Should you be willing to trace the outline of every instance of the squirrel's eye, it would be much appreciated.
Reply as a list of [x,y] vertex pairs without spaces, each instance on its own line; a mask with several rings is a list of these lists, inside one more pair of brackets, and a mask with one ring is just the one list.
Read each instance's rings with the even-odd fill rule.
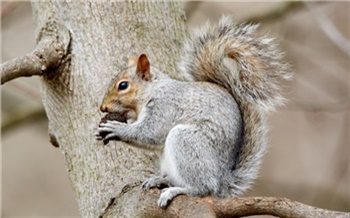
[[118,87],[118,91],[122,91],[127,89],[129,87],[129,83],[126,81],[121,81],[123,82],[119,83]]

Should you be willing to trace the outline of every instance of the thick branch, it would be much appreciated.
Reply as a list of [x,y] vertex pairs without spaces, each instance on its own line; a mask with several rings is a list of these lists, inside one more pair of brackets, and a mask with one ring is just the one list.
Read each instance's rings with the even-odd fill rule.
[[179,218],[183,217],[220,218],[241,217],[255,215],[270,215],[280,217],[294,217],[303,218],[310,217],[327,218],[331,217],[344,218],[349,217],[350,213],[333,211],[317,208],[284,198],[268,197],[243,197],[224,199],[215,199],[210,197],[200,198],[196,197],[180,196],[176,197],[167,209],[165,210],[159,208],[156,203],[160,193],[158,190],[150,190],[152,191],[142,193],[138,207],[142,217],[162,217],[171,218],[175,217]]
[[55,21],[49,19],[45,26],[41,29],[36,47],[32,52],[25,55],[6,62],[1,65],[1,85],[13,79],[20,77],[27,77],[35,75],[42,75],[47,72],[58,67],[62,62],[67,53],[68,46],[70,41],[70,35],[68,30],[64,26],[59,24]]
[[[1,69],[1,85],[9,81],[19,77],[29,77],[35,75],[41,75],[48,69],[53,67],[57,67],[60,59],[62,55],[57,52],[61,48],[54,48],[53,43],[54,39],[50,41],[48,40],[44,42],[40,42],[37,46],[34,51],[23,56],[13,59],[2,64]],[[49,55],[52,58],[48,58]]]

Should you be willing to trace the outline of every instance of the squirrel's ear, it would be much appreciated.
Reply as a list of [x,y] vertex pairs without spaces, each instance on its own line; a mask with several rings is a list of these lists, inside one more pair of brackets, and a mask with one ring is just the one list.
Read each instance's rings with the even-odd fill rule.
[[138,58],[137,63],[137,73],[139,73],[142,79],[147,81],[150,80],[151,77],[150,72],[150,64],[148,59],[146,55],[145,54],[141,54]]
[[136,65],[136,59],[134,57],[130,57],[128,60],[128,66]]

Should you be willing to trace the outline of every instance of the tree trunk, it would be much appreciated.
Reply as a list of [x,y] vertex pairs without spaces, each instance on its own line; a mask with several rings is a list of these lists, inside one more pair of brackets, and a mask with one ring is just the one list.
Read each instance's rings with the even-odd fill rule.
[[36,2],[32,3],[37,35],[52,27],[41,28],[50,20],[60,23],[70,31],[70,41],[66,62],[57,69],[43,76],[41,80],[41,93],[45,110],[48,116],[51,141],[58,146],[65,158],[70,180],[75,191],[81,215],[85,217],[97,217],[105,215],[135,217],[137,201],[141,192],[139,186],[140,182],[154,174],[158,174],[158,153],[135,148],[123,143],[110,142],[107,146],[95,140],[94,135],[102,115],[99,109],[102,99],[112,78],[123,68],[130,56],[136,56],[141,53],[146,53],[150,59],[151,64],[166,72],[175,72],[176,63],[179,59],[180,44],[187,35],[184,12],[181,3],[175,2],[161,2],[156,3],[146,2],[129,2],[105,3],[76,1]]

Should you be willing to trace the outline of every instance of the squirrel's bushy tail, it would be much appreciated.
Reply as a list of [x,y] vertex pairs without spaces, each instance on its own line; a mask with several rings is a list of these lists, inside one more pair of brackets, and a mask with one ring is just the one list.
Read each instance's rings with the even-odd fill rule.
[[265,112],[273,110],[275,106],[283,103],[283,98],[280,94],[280,89],[279,80],[292,78],[289,72],[289,65],[281,59],[285,56],[279,50],[273,39],[266,36],[258,36],[256,32],[259,25],[238,25],[233,22],[231,17],[227,16],[223,16],[220,20],[218,26],[212,26],[208,24],[202,28],[197,30],[191,38],[185,43],[184,54],[182,61],[179,66],[180,70],[187,75],[189,80],[212,82],[224,87],[231,93],[239,105],[242,114],[243,124],[243,140],[237,159],[233,174],[234,178],[234,188],[237,195],[249,187],[252,180],[256,177],[262,157],[265,154],[267,138],[266,140]]

